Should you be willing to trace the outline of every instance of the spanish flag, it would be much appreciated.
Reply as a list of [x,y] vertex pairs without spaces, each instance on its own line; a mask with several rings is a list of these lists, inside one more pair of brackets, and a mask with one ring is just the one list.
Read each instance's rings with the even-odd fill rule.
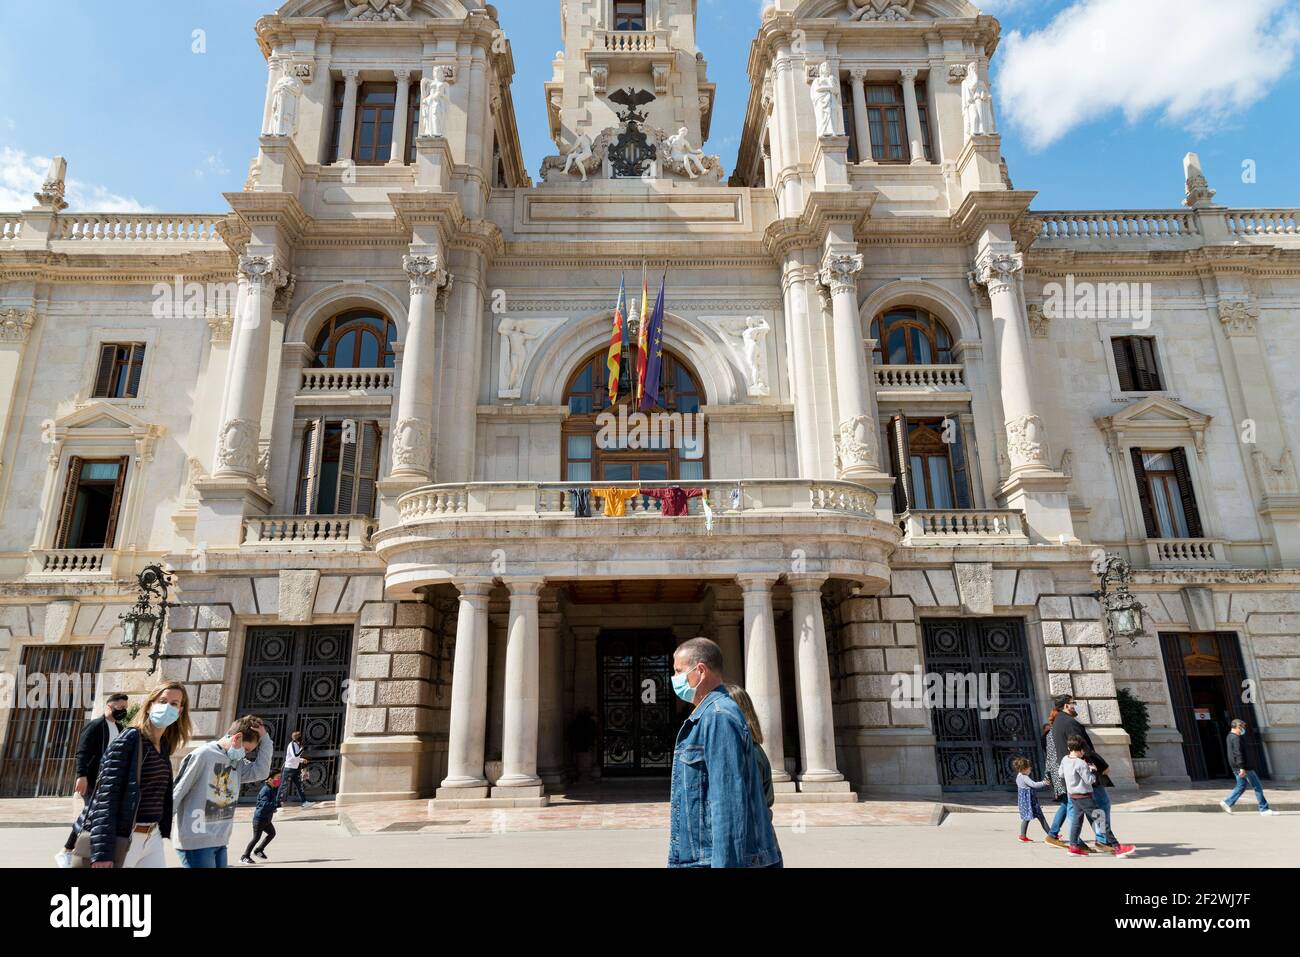
[[642,406],[647,375],[650,343],[649,339],[650,309],[647,273],[643,262],[643,292],[641,302],[641,313],[638,330],[638,345],[635,396],[638,409]]
[[617,403],[621,368],[621,357],[625,339],[626,319],[626,307],[625,276],[621,276],[620,289],[613,321],[613,327],[607,360],[609,401],[611,405]]

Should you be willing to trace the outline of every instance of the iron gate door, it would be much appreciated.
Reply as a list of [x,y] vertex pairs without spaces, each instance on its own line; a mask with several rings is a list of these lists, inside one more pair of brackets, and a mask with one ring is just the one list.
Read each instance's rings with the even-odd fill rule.
[[946,790],[974,790],[1014,786],[1015,773],[1010,764],[1018,756],[1028,757],[1041,774],[1043,763],[1037,723],[1034,717],[1034,693],[1023,620],[948,619],[923,621],[925,671],[946,676],[988,676],[983,687],[997,689],[996,716],[983,718],[978,703],[967,701],[970,707],[934,707],[932,717],[941,786]]
[[[74,794],[76,745],[89,711],[92,719],[102,713],[102,701],[95,699],[96,681],[102,657],[102,647],[97,645],[68,646],[34,646],[25,648],[21,659],[22,677],[43,676],[44,687],[57,699],[74,692],[79,701],[45,700],[39,704],[56,706],[26,707],[27,692],[36,688],[26,680],[15,684],[14,695],[25,704],[11,710],[7,736],[0,763],[0,798],[64,797]],[[81,706],[56,707],[61,704]]]
[[[240,715],[257,715],[265,720],[277,745],[273,767],[280,768],[291,731],[302,730],[304,751],[308,763],[303,766],[303,781],[309,798],[320,800],[337,794],[339,751],[343,737],[346,708],[343,691],[349,675],[352,634],[350,626],[307,628],[250,628],[246,642],[238,711]],[[256,793],[260,782],[245,790],[245,796]]]
[[671,684],[674,643],[670,632],[604,632],[599,639],[600,737],[602,774],[608,776],[630,775],[667,776],[671,774],[671,764],[676,735],[685,716],[679,713]]

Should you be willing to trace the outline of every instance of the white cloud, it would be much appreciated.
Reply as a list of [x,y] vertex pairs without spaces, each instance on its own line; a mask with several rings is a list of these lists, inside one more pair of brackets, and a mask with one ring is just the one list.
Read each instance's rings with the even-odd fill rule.
[[[0,210],[15,211],[29,209],[35,206],[34,194],[41,189],[51,161],[50,157],[36,156],[4,145],[0,150]],[[72,210],[99,212],[145,212],[151,210],[134,199],[114,193],[105,187],[68,177],[65,198]]]
[[209,154],[205,159],[194,171],[195,178],[202,179],[209,175],[219,178],[229,175],[230,171],[225,164],[222,153]]
[[1260,100],[1290,68],[1300,46],[1300,0],[1076,0],[1041,30],[1027,33],[1012,31],[1005,39],[997,81],[1000,107],[1010,123],[1025,133],[1032,149],[1046,148],[1076,127],[1119,109],[1130,123],[1152,114],[1203,136]]

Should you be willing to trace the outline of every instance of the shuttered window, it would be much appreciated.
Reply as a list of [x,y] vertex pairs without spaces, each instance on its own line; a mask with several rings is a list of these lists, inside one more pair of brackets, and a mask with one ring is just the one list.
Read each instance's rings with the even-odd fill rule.
[[1154,337],[1112,337],[1112,345],[1120,388],[1125,392],[1137,392],[1160,391],[1164,388],[1160,374]]
[[382,434],[377,422],[370,421],[317,419],[308,422],[304,431],[296,510],[299,515],[355,515],[374,516]]
[[115,547],[129,457],[112,460],[88,460],[74,456],[69,463],[64,495],[53,547],[61,549],[107,549]]
[[103,343],[100,347],[100,354],[92,397],[99,398],[138,398],[145,354],[145,345],[140,343]]
[[1203,537],[1203,529],[1185,450],[1181,448],[1164,451],[1151,451],[1134,448],[1130,450],[1146,534],[1149,539],[1197,539]]
[[888,435],[892,470],[895,477],[895,508],[900,511],[923,510],[970,509],[972,505],[969,469],[960,420],[956,417],[911,420],[900,414],[891,420]]

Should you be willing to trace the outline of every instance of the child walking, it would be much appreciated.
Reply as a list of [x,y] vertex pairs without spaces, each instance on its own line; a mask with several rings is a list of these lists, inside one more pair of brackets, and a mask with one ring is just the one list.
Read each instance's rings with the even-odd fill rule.
[[[276,831],[273,822],[273,817],[279,806],[278,794],[282,776],[278,774],[265,782],[259,792],[253,819],[253,836],[239,862],[246,865],[254,864],[253,854],[264,861],[268,860],[265,849],[276,836]],[[260,837],[261,845],[256,846]]]
[[1108,847],[1116,857],[1124,858],[1133,854],[1137,847],[1119,843],[1112,830],[1109,816],[1096,800],[1093,791],[1097,782],[1096,771],[1084,757],[1088,744],[1081,736],[1071,735],[1067,742],[1068,756],[1061,761],[1060,769],[1069,799],[1078,813],[1070,817],[1070,836],[1068,853],[1074,856],[1088,856],[1088,850],[1081,840],[1081,832],[1084,816],[1091,822],[1096,834],[1105,836]]
[[1026,757],[1018,757],[1012,761],[1012,767],[1017,773],[1016,779],[1018,808],[1021,821],[1019,842],[1032,843],[1032,839],[1026,836],[1030,821],[1037,819],[1045,834],[1050,834],[1050,830],[1039,802],[1037,791],[1049,786],[1049,780],[1035,781],[1030,774],[1032,764]]

